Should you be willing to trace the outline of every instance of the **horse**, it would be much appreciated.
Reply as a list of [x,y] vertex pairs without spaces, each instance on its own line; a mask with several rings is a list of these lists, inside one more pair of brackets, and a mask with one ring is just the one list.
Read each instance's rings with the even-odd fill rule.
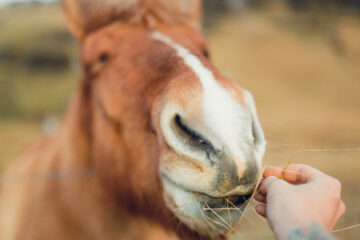
[[201,0],[168,1],[164,0],[63,0],[62,4],[69,28],[79,42],[82,75],[78,88],[61,127],[54,136],[44,139],[29,146],[7,169],[1,186],[0,205],[0,239],[8,240],[77,239],[225,239],[228,233],[240,219],[261,175],[260,170],[266,143],[257,115],[254,100],[251,94],[223,75],[211,63],[207,43],[201,32]]

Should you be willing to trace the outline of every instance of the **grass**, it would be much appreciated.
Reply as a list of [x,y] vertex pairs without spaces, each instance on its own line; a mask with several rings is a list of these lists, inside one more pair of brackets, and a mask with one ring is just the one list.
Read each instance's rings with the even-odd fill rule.
[[[256,99],[260,118],[269,142],[268,150],[264,162],[264,166],[269,166],[287,163],[296,150],[308,148],[349,148],[360,147],[360,43],[360,19],[350,16],[321,16],[301,14],[295,14],[283,8],[275,8],[271,10],[248,11],[240,15],[229,15],[217,20],[217,24],[205,31],[210,44],[213,62],[228,76],[252,92]],[[40,71],[30,72],[15,64],[0,64],[0,167],[7,163],[23,146],[42,135],[40,125],[44,116],[48,114],[62,116],[76,85],[77,73],[76,66],[59,72],[53,71]],[[75,62],[77,54],[76,45],[71,39],[59,37],[65,28],[65,23],[58,4],[34,9],[24,8],[9,9],[5,12],[0,10],[0,46],[13,46],[21,60],[30,50],[40,48],[49,53],[63,52]],[[347,213],[338,224],[337,229],[360,223],[360,183],[358,175],[360,171],[360,154],[356,152],[340,153],[300,153],[293,162],[307,163],[342,180],[344,200],[347,206]],[[265,222],[249,209],[248,216],[252,221],[244,220],[240,226],[240,230],[245,239],[271,239],[272,235]],[[360,229],[354,228],[335,234],[344,239],[358,239]]]

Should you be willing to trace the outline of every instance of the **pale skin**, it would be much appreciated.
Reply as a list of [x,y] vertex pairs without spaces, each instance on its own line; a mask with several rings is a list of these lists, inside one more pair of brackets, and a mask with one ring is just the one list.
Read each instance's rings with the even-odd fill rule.
[[345,206],[341,198],[341,185],[338,180],[325,174],[318,170],[306,165],[294,164],[288,167],[284,173],[283,178],[281,178],[284,167],[277,167],[267,168],[263,173],[264,178],[260,185],[259,190],[254,198],[261,203],[255,207],[257,213],[267,218],[269,224],[274,233],[277,240],[283,240],[288,239],[289,234],[296,229],[307,228],[315,224],[327,231],[331,231],[339,219],[345,213]]

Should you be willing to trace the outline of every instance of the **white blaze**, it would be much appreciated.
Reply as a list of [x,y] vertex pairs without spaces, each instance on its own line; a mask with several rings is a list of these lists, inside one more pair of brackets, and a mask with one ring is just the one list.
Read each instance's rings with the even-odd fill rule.
[[245,141],[245,139],[252,140],[251,128],[249,131],[249,126],[251,126],[251,118],[248,113],[248,110],[233,99],[229,94],[217,81],[213,73],[203,65],[201,61],[187,49],[180,45],[175,43],[172,39],[159,32],[154,32],[151,38],[162,42],[173,48],[177,53],[178,56],[183,59],[184,63],[191,69],[199,79],[204,90],[203,102],[204,120],[207,126],[218,139],[228,150],[236,163],[240,165],[244,164],[247,158],[244,155],[244,150],[250,148]]

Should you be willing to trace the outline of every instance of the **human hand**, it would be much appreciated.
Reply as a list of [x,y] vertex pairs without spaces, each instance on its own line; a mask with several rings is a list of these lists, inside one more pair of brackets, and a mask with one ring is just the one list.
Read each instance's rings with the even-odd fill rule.
[[277,239],[281,240],[286,239],[290,232],[295,229],[307,227],[315,223],[326,230],[330,231],[345,211],[345,206],[341,199],[341,185],[338,180],[323,173],[307,165],[294,164],[288,167],[283,176],[283,180],[279,179],[283,171],[284,167],[270,168],[266,169],[263,175],[265,179],[261,183],[258,191],[255,196],[256,201],[263,203],[256,206],[257,213],[267,218],[270,226],[274,232]]

